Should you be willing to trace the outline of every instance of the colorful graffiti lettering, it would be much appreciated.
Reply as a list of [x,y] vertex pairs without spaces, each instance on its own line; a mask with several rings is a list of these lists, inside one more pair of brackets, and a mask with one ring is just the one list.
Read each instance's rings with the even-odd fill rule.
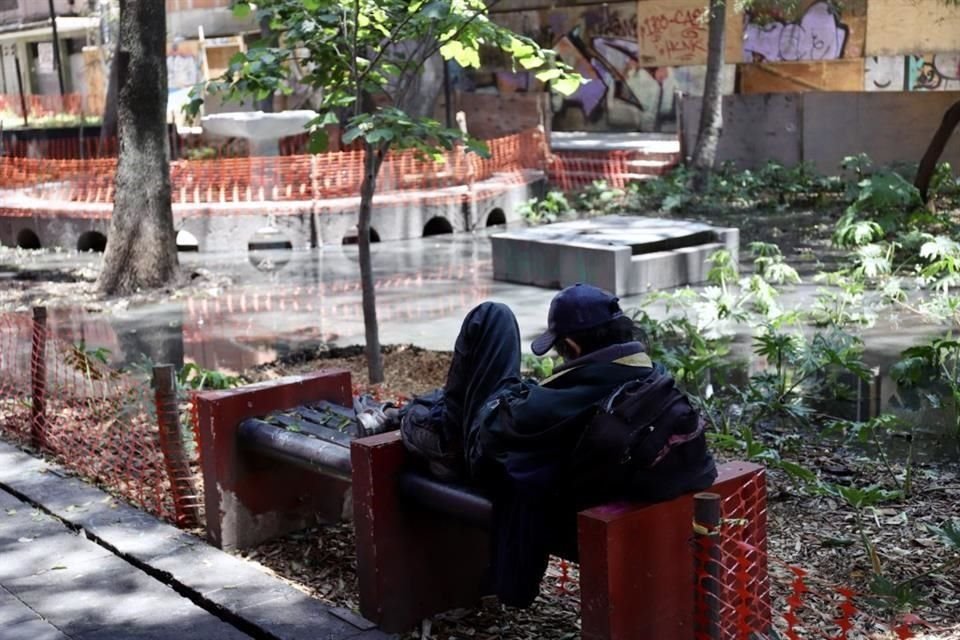
[[840,17],[832,7],[825,2],[817,2],[809,7],[798,22],[787,22],[777,21],[761,25],[749,20],[745,27],[743,44],[744,60],[758,62],[834,60],[842,57],[849,33],[848,27],[840,22]]
[[865,79],[864,88],[868,91],[943,91],[960,90],[960,53],[943,53],[932,55],[887,56],[867,58],[865,62]]
[[[573,96],[552,95],[553,125],[559,129],[621,129],[651,131],[670,130],[676,119],[675,92],[699,93],[702,89],[705,73],[704,65],[664,66],[646,61],[636,12],[615,7],[595,5],[587,9],[572,7],[504,14],[505,23],[544,46],[553,48],[563,60],[589,80]],[[697,0],[695,9],[676,11],[653,11],[651,15],[663,14],[665,20],[650,21],[647,30],[659,38],[659,45],[676,57],[690,58],[690,50],[697,50],[695,59],[705,58],[706,34],[702,8]],[[463,89],[502,94],[542,90],[542,84],[528,73],[509,70],[506,61],[486,61],[484,65],[498,69],[491,73],[469,73],[472,86]],[[733,66],[727,66],[723,76],[724,94],[733,92],[735,71]],[[683,29],[694,30],[683,37]],[[653,50],[652,56],[659,58],[660,54]]]

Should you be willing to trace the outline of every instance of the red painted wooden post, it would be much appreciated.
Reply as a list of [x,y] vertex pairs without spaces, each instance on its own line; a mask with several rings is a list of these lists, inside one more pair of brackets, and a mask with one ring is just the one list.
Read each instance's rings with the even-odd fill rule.
[[153,368],[153,383],[161,449],[172,492],[175,516],[178,524],[185,527],[194,527],[198,525],[200,517],[198,501],[199,497],[193,481],[193,476],[182,438],[176,386],[176,378],[173,365],[158,365]]
[[45,447],[46,415],[46,348],[47,326],[47,309],[43,307],[33,307],[31,366],[31,443],[34,448],[41,450]]

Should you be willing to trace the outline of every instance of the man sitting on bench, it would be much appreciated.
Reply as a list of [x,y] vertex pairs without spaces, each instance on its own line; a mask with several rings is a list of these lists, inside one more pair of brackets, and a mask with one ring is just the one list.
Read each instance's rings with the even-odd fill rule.
[[[576,558],[576,515],[579,510],[617,499],[659,501],[711,487],[717,473],[706,444],[701,419],[663,367],[652,362],[634,336],[634,322],[622,313],[617,298],[594,286],[579,284],[563,289],[551,300],[547,331],[531,343],[532,352],[541,356],[554,348],[565,360],[552,376],[539,384],[521,378],[520,334],[514,313],[504,304],[486,302],[467,314],[459,334],[445,388],[430,401],[415,403],[402,416],[403,438],[409,449],[428,457],[437,476],[464,479],[485,492],[493,502],[493,588],[503,604],[528,607],[537,595],[550,553]],[[636,553],[656,553],[656,549],[637,549]]]

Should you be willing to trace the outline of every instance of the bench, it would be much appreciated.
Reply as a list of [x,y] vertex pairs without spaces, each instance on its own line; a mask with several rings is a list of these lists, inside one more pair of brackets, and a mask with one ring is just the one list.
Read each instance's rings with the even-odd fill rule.
[[[420,620],[450,609],[479,606],[482,597],[490,593],[488,585],[490,502],[468,488],[442,484],[411,468],[411,460],[396,432],[354,440],[350,446],[353,471],[353,501],[361,614],[388,632],[401,632],[413,628]],[[694,638],[695,578],[693,540],[693,496],[688,495],[660,504],[613,503],[586,510],[578,515],[582,637],[591,640],[686,640]],[[764,468],[750,463],[736,462],[722,465],[712,491],[728,504],[745,506],[742,512],[725,514],[740,519],[725,532],[724,544],[742,545],[752,553],[749,568],[740,563],[745,578],[733,592],[719,595],[738,599],[738,609],[755,628],[767,628],[770,616],[766,562],[766,493]],[[652,549],[653,553],[636,553],[641,549]]]
[[265,424],[259,419],[272,413],[325,400],[343,406],[352,406],[351,378],[348,371],[326,370],[222,391],[210,391],[197,394],[198,434],[204,482],[207,538],[216,546],[229,550],[249,548],[271,538],[314,525],[319,521],[338,522],[349,511],[350,481],[349,443],[337,443],[334,435],[324,439],[310,438]]

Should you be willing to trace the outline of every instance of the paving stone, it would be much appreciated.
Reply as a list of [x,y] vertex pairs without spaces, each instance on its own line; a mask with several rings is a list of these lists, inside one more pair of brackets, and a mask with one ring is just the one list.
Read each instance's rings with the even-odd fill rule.
[[[0,442],[0,483],[53,510],[59,517],[84,529],[109,548],[76,534],[59,521],[0,490],[0,580],[15,600],[0,601],[0,615],[23,618],[32,609],[44,619],[27,618],[32,626],[47,625],[29,637],[43,638],[42,633],[52,632],[51,638],[122,638],[131,640],[154,638],[229,640],[246,636],[160,582],[169,579],[200,595],[212,605],[230,612],[273,637],[284,639],[339,640],[382,640],[392,637],[369,627],[369,622],[347,610],[332,614],[330,608],[271,575],[256,565],[209,546],[202,540],[124,504],[74,478],[59,476],[55,467]],[[127,555],[150,566],[151,574],[144,573],[125,559]]]
[[0,637],[4,640],[72,640],[69,636],[65,635],[58,629],[45,620],[38,618],[33,619],[20,622],[15,625],[6,625],[0,629]]
[[360,630],[368,630],[376,628],[376,624],[351,610],[341,607],[335,607],[330,609],[331,614],[345,621]]
[[121,625],[112,625],[72,636],[73,640],[241,640],[245,640],[251,637],[228,624],[197,607],[197,614],[183,616],[175,620],[167,621],[160,624],[137,621]]
[[74,533],[62,529],[53,533],[41,531],[24,531],[23,537],[16,539],[0,539],[0,556],[3,560],[0,564],[0,580],[6,586],[9,581],[41,574],[51,570],[55,567],[74,567],[115,557],[107,550]]
[[128,623],[137,620],[159,624],[176,620],[179,615],[185,615],[198,608],[168,587],[143,574],[121,559],[113,556],[3,582],[4,586],[33,610],[69,635],[81,633],[102,627]]
[[123,505],[114,513],[99,513],[73,521],[96,538],[123,555],[131,557],[148,564],[156,557],[167,555],[179,549],[205,544],[202,539],[163,522],[152,516]]
[[395,640],[399,638],[399,635],[395,634],[388,634],[376,629],[361,632],[355,636],[351,636],[348,640]]
[[362,632],[352,625],[330,614],[327,607],[320,602],[294,589],[294,592],[283,597],[240,609],[236,613],[249,622],[284,640],[344,640],[355,636]]
[[205,544],[198,544],[183,547],[169,554],[155,558],[149,563],[152,568],[162,572],[193,591],[204,595],[221,591],[215,601],[222,606],[233,606],[233,602],[241,599],[243,595],[261,593],[270,594],[267,599],[276,598],[294,589],[250,562],[238,558]]
[[0,629],[8,628],[14,626],[19,622],[26,621],[38,618],[37,614],[7,590],[0,586]]

